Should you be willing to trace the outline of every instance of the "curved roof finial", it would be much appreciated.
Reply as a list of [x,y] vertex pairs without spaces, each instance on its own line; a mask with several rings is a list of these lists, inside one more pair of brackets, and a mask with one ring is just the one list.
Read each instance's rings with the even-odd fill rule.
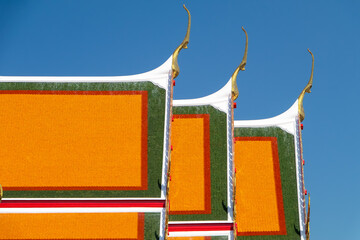
[[310,79],[308,83],[301,93],[299,97],[298,98],[298,103],[299,111],[300,121],[302,122],[304,120],[305,116],[305,114],[303,106],[303,100],[305,93],[305,92],[310,93],[311,93],[311,90],[313,81],[314,63],[314,56],[310,50],[308,48],[308,52],[311,54],[312,58],[312,67]]
[[238,73],[241,69],[241,71],[245,71],[245,66],[247,62],[248,44],[248,36],[246,31],[243,26],[242,29],[244,32],[246,36],[246,42],[244,55],[242,60],[240,64],[234,72],[231,78],[232,86],[232,96],[233,100],[236,100],[239,94],[239,93],[236,81]]
[[180,71],[177,60],[179,53],[183,48],[186,49],[189,42],[190,33],[191,23],[191,16],[189,10],[185,7],[185,3],[183,6],[186,11],[187,11],[188,15],[188,22],[187,31],[184,39],[182,43],[177,47],[173,53],[172,65],[173,77],[174,79],[178,76]]

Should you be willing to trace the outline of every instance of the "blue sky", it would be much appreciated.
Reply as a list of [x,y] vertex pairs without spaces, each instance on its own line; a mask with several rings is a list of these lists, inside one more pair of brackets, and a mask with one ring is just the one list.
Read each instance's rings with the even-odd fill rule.
[[178,1],[174,0],[162,1],[95,1],[91,0],[63,1],[0,1],[0,75],[46,75],[57,76],[126,75],[144,72],[159,66],[169,57],[184,37],[187,21],[186,13],[181,7],[184,2],[192,13],[192,25],[189,48],[180,52],[179,63],[181,71],[176,83],[174,95],[176,99],[201,97],[213,93],[225,84],[241,60],[244,50],[245,38],[240,26],[245,27],[249,35],[249,50],[246,71],[239,73],[238,82],[240,94],[235,112],[236,119],[255,119],[271,117],[281,113],[291,106],[308,81],[311,67],[311,57],[305,49],[310,48],[315,56],[315,69],[312,93],[305,96],[304,105],[306,116],[303,130],[306,187],[312,196],[311,225],[311,239],[339,240],[359,239],[360,211],[358,204],[360,200],[359,173],[360,161],[358,156],[359,130],[358,92],[360,88],[359,58],[360,52],[360,3],[356,1],[309,1],[276,1]]

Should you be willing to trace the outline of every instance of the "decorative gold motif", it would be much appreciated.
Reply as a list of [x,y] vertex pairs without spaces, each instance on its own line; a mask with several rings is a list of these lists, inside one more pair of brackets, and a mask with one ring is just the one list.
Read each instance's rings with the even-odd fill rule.
[[306,240],[309,240],[310,238],[310,229],[309,225],[310,219],[310,193],[308,196],[308,207],[307,211],[306,224],[306,230],[305,228],[306,232],[305,232],[306,234]]
[[244,55],[242,60],[240,64],[234,72],[231,78],[232,86],[232,96],[233,100],[236,100],[239,94],[239,93],[236,81],[238,73],[241,69],[241,71],[245,71],[245,66],[247,62],[248,43],[248,37],[247,33],[243,27],[242,28],[246,36],[246,42]]
[[310,79],[308,83],[298,98],[298,106],[300,119],[301,123],[304,119],[305,117],[305,114],[303,106],[303,100],[305,93],[305,92],[310,93],[311,93],[311,91],[313,80],[314,62],[314,56],[310,50],[308,48],[308,52],[311,54],[312,58],[312,67]]
[[189,43],[190,32],[191,24],[191,16],[189,10],[185,7],[185,3],[183,6],[186,11],[187,11],[188,15],[188,22],[187,31],[184,39],[182,43],[177,47],[173,53],[172,63],[173,79],[174,79],[178,76],[180,71],[177,59],[180,51],[184,48],[185,49],[187,48],[187,44]]

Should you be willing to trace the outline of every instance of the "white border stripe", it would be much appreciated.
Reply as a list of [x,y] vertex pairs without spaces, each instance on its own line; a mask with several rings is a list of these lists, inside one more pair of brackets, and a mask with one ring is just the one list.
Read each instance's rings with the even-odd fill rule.
[[160,200],[164,200],[166,199],[156,198],[2,198],[2,200],[24,200],[28,201],[41,200],[45,201],[50,200],[70,200],[68,201],[75,200],[88,200],[92,201],[107,200],[125,200],[123,201],[130,200],[136,200],[140,201],[145,200],[152,200],[156,201]]
[[229,239],[234,236],[233,235],[232,231],[186,231],[183,232],[169,232],[169,237],[179,237],[204,236],[227,236]]
[[106,207],[102,208],[94,207],[96,208],[90,208],[86,207],[82,208],[77,207],[75,208],[69,208],[65,207],[67,208],[0,208],[0,214],[7,213],[96,213],[123,212],[149,212],[160,213],[162,210],[162,208],[115,208],[111,207],[107,208]]
[[305,235],[305,225],[304,206],[305,208],[304,199],[303,184],[304,184],[302,180],[302,168],[301,149],[300,134],[299,130],[300,126],[298,124],[298,117],[294,120],[296,121],[295,128],[296,136],[294,137],[295,145],[296,168],[297,189],[298,199],[299,222],[300,228],[300,232],[301,240],[305,240],[306,236]]
[[169,222],[170,226],[172,224],[176,225],[174,224],[213,224],[211,223],[218,224],[229,224],[234,222],[232,221],[171,221]]

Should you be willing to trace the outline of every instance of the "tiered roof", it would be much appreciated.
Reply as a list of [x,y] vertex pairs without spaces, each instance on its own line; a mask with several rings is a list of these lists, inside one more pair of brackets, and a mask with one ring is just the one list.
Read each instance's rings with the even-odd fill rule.
[[244,57],[230,79],[223,88],[211,95],[196,99],[172,100],[174,80],[179,74],[178,54],[189,42],[191,19],[189,11],[184,7],[188,14],[188,28],[184,40],[165,63],[156,69],[146,73],[128,76],[100,77],[0,77],[1,132],[2,144],[0,151],[3,160],[0,169],[1,198],[0,202],[1,230],[0,239],[163,239],[176,240],[309,239],[309,208],[306,213],[301,131],[304,114],[302,103],[305,92],[310,92],[313,76],[292,107],[281,115],[264,120],[234,121],[235,101],[239,93],[236,83],[238,73],[245,70],[247,56],[248,36],[244,29],[246,40]]

